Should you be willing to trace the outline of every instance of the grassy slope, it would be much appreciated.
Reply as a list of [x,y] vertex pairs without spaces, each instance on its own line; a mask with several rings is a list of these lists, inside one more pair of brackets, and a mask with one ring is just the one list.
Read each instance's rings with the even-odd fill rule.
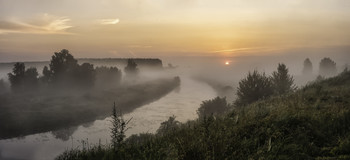
[[161,135],[144,134],[137,136],[133,136],[126,140],[125,145],[117,152],[113,152],[107,147],[98,146],[88,150],[77,150],[67,151],[57,159],[77,159],[81,158],[86,159],[350,159],[350,72],[346,72],[337,77],[314,83],[307,86],[291,94],[272,98],[263,101],[257,102],[233,111],[225,117],[210,117],[180,125],[177,129],[173,130]]

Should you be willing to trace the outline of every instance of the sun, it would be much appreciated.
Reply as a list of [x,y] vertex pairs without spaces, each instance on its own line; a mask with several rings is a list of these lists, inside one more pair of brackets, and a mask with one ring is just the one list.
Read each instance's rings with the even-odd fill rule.
[[226,60],[225,65],[230,65],[230,63],[231,62],[227,61]]

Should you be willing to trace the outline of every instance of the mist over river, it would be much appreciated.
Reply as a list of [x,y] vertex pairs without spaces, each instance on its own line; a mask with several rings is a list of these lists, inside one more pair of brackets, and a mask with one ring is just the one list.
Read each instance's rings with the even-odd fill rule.
[[[81,140],[88,141],[89,144],[96,144],[100,143],[103,145],[110,142],[110,126],[109,118],[102,120],[97,120],[91,123],[58,131],[36,134],[10,139],[0,140],[0,160],[48,160],[53,159],[58,155],[67,149],[82,147]],[[170,116],[175,115],[178,121],[183,122],[197,118],[196,111],[202,101],[216,97],[216,92],[211,87],[204,83],[192,79],[187,76],[181,76],[181,86],[155,102],[145,105],[136,109],[132,112],[124,115],[125,119],[133,118],[129,124],[131,128],[127,131],[127,135],[142,133],[155,133],[161,122],[166,121]]]
[[[265,57],[265,59],[258,57],[253,58],[249,57],[235,58],[214,58],[210,57],[201,59],[193,57],[192,58],[166,59],[164,64],[171,62],[174,67],[165,68],[159,72],[140,71],[142,81],[152,81],[158,78],[166,78],[179,76],[181,81],[180,86],[161,98],[151,103],[137,108],[131,112],[123,115],[125,120],[132,119],[128,126],[131,127],[127,132],[127,136],[140,133],[155,133],[162,122],[166,121],[172,115],[176,116],[177,121],[184,122],[198,118],[196,112],[203,100],[208,100],[220,95],[220,89],[231,88],[226,96],[229,103],[234,99],[235,89],[240,79],[246,75],[249,71],[256,70],[269,74],[276,69],[276,65],[280,62],[286,63],[290,70],[291,74],[295,76],[296,85],[300,86],[305,85],[307,81],[300,76],[302,63],[306,56],[302,56],[292,59],[281,56],[279,57]],[[100,144],[105,145],[110,142],[110,118],[100,120],[96,120],[90,123],[57,131],[35,134],[17,138],[0,140],[0,160],[49,160],[53,159],[58,155],[69,149],[83,147],[82,140],[92,145]],[[344,56],[332,54],[338,62],[339,69],[340,71],[348,58]],[[7,81],[7,73],[12,71],[11,70],[0,70],[0,77]],[[314,57],[313,62],[317,62],[322,55],[318,57]],[[110,108],[112,112],[113,102],[110,102]],[[319,72],[315,68],[314,76]],[[224,64],[229,61],[229,65]]]

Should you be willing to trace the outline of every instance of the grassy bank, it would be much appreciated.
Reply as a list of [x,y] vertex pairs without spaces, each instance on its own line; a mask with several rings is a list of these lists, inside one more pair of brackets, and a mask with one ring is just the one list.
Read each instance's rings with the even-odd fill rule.
[[77,125],[95,120],[104,118],[110,115],[111,105],[114,101],[124,113],[130,112],[134,109],[145,104],[152,102],[160,98],[179,86],[179,79],[160,79],[154,81],[141,83],[136,85],[126,86],[119,86],[119,87],[107,90],[88,90],[78,91],[74,90],[70,91],[65,90],[64,92],[56,91],[42,91],[19,94],[9,94],[1,95],[0,98],[1,105],[0,106],[0,139],[16,137],[31,134],[50,131]]
[[312,83],[290,94],[277,96],[245,106],[238,106],[225,116],[220,117],[207,117],[194,121],[190,121],[184,124],[176,124],[167,131],[155,134],[146,134],[134,135],[125,140],[124,144],[116,151],[113,151],[110,146],[95,146],[87,149],[69,150],[56,158],[60,160],[79,159],[350,159],[350,72],[345,72],[336,77]]

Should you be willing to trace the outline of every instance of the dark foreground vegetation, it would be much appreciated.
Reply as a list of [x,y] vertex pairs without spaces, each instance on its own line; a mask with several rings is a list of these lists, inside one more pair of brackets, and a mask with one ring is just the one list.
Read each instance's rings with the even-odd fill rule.
[[[270,98],[265,98],[249,103],[235,103],[235,107],[226,103],[225,99],[219,98],[204,102],[198,111],[199,119],[182,124],[176,121],[175,117],[170,117],[168,121],[162,123],[156,134],[144,134],[134,135],[118,143],[107,146],[98,145],[85,147],[81,149],[75,149],[67,151],[55,159],[61,160],[76,159],[86,159],[90,160],[97,159],[350,159],[350,71],[345,71],[338,76],[323,80],[318,80],[292,92],[288,91],[283,94],[273,94]],[[213,104],[219,107],[232,107],[231,111],[222,116],[214,114],[208,116],[204,114],[203,108],[207,107],[212,108]],[[244,81],[249,81],[255,73],[250,73]],[[263,85],[267,81],[263,75],[258,75],[263,81]]]

